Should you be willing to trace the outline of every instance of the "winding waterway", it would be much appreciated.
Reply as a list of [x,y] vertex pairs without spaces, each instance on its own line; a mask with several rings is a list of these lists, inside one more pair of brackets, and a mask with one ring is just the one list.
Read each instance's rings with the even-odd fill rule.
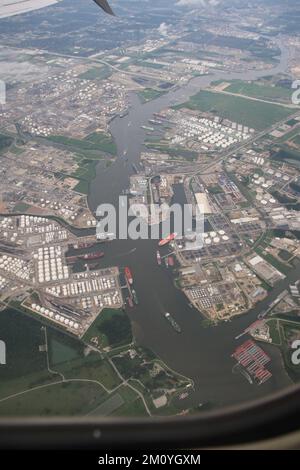
[[[300,275],[300,265],[294,270],[289,279],[277,284],[267,299],[247,314],[216,327],[204,328],[200,313],[189,306],[184,294],[175,287],[171,273],[166,269],[158,266],[156,260],[157,241],[153,240],[141,241],[117,240],[105,245],[105,261],[106,265],[130,266],[134,275],[136,288],[140,302],[138,307],[129,311],[136,339],[139,344],[149,347],[173,369],[193,379],[196,390],[182,403],[183,407],[205,402],[210,402],[218,406],[256,398],[267,394],[291,383],[283,367],[280,352],[273,346],[263,346],[272,357],[271,371],[274,372],[272,379],[260,386],[251,385],[240,375],[232,374],[233,361],[231,355],[234,350],[245,339],[235,339],[267,306],[289,283],[298,279]],[[129,177],[133,173],[132,164],[139,161],[145,138],[145,133],[141,126],[147,124],[154,114],[171,105],[185,101],[191,96],[215,80],[229,80],[233,79],[254,80],[266,75],[281,73],[287,69],[288,51],[282,46],[280,63],[272,69],[242,73],[232,73],[216,72],[209,76],[197,77],[184,86],[168,93],[157,99],[143,104],[133,92],[130,96],[130,108],[127,117],[113,119],[111,126],[111,132],[116,142],[118,150],[118,160],[107,169],[99,164],[95,180],[91,184],[89,194],[89,206],[94,212],[100,203],[118,204],[118,197],[129,185]],[[182,334],[177,334],[166,321],[163,314],[170,311],[182,328]],[[125,163],[123,155],[126,151],[129,162]]]

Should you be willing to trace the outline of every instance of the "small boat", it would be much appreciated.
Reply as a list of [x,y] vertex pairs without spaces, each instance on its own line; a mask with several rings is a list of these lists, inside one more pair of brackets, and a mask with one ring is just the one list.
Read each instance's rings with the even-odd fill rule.
[[82,249],[88,248],[92,247],[94,243],[88,242],[80,242],[80,243],[73,245],[73,248],[77,250]]
[[138,299],[136,292],[133,288],[132,290],[132,294],[134,303],[135,303],[137,306],[139,302]]
[[89,253],[82,255],[78,256],[79,259],[88,260],[88,261],[91,260],[99,259],[103,257],[104,257],[104,252],[91,252],[93,253]]
[[167,321],[169,322],[176,332],[181,333],[181,328],[171,315],[170,313],[166,312],[164,315]]

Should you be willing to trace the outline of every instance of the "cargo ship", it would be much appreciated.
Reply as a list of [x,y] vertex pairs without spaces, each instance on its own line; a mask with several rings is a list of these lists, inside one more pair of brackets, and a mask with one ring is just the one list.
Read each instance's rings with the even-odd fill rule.
[[160,253],[161,252],[157,251],[157,264],[160,266],[162,262]]
[[170,313],[166,312],[164,315],[167,321],[169,322],[176,332],[181,333],[181,328],[171,315]]
[[119,117],[122,119],[126,117],[127,115],[128,117],[129,111],[130,110],[125,110],[125,111],[119,114]]
[[136,291],[133,289],[132,290],[132,294],[133,300],[136,305],[138,305],[139,302],[138,299]]
[[92,247],[94,243],[88,242],[82,242],[80,243],[72,245],[74,246],[72,247],[76,250],[88,248]]
[[76,256],[67,256],[66,259],[67,264],[72,264],[76,263],[76,262],[78,259],[78,257]]
[[159,246],[161,247],[166,245],[175,239],[177,235],[176,231],[175,233],[170,234],[169,236],[163,239],[159,242]]
[[130,267],[125,267],[125,272],[124,270],[126,278],[129,284],[132,285],[133,283],[133,277],[130,269],[128,268]]
[[86,260],[92,260],[99,259],[105,256],[103,252],[92,252],[82,255],[78,256],[79,259]]

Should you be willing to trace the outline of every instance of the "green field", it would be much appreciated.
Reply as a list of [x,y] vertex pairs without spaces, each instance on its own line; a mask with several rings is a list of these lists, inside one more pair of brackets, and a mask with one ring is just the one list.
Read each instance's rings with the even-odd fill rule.
[[279,322],[276,320],[278,319],[270,319],[266,322],[269,327],[269,332],[272,339],[272,344],[274,344],[280,346],[281,344],[281,338],[280,333]]
[[91,339],[97,337],[99,342],[99,346],[101,349],[109,347],[117,347],[132,343],[132,333],[130,321],[126,313],[121,310],[109,309],[104,309],[98,316],[86,333],[83,340],[89,343]]
[[296,136],[293,138],[293,142],[300,148],[300,140],[299,129],[296,130],[298,131]]
[[23,213],[27,211],[30,207],[31,206],[25,203],[20,202],[18,203],[14,206],[13,212],[14,211],[16,213]]
[[59,135],[55,136],[49,136],[47,139],[51,141],[62,145],[68,148],[72,151],[80,153],[85,156],[92,158],[93,154],[95,159],[99,158],[99,152],[108,153],[112,155],[116,155],[117,149],[112,137],[103,133],[97,132],[99,133],[93,133],[81,140]]
[[281,144],[279,152],[273,153],[271,158],[276,161],[285,162],[296,166],[300,169],[300,149],[298,152],[296,149],[292,149],[287,146]]
[[[41,346],[45,345],[45,330],[41,328],[41,323],[13,309],[8,309],[0,313],[0,324],[1,338],[5,341],[7,349],[7,364],[0,367],[0,415],[64,415],[85,414],[96,408],[109,397],[103,387],[112,390],[120,384],[120,380],[108,360],[102,359],[99,353],[88,351],[85,345],[78,340],[47,326],[49,370],[47,364],[47,352]],[[63,377],[67,382],[61,383]]]
[[154,142],[147,141],[145,145],[149,148],[155,149],[159,151],[167,154],[174,158],[190,160],[194,160],[198,158],[198,153],[194,151],[185,149],[185,148],[176,147],[172,148],[168,145],[161,142],[162,141],[158,142],[152,141]]
[[3,134],[0,134],[0,152],[10,146],[13,142],[13,138],[10,137]]
[[21,314],[13,309],[8,309],[0,313],[0,324],[1,338],[6,344],[7,353],[6,366],[0,366],[0,399],[14,393],[17,393],[39,385],[43,385],[52,381],[52,376],[48,372],[46,366],[46,357],[45,353],[39,351],[39,346],[42,342],[42,338],[41,326],[38,322]]
[[64,416],[85,415],[98,406],[104,399],[106,395],[102,387],[94,383],[66,382],[67,383],[54,384],[46,386],[40,389],[29,391],[17,397],[11,398],[0,403],[0,416]]
[[85,139],[82,140],[70,138],[63,136],[51,136],[47,139],[64,147],[75,154],[75,157],[79,167],[76,172],[70,175],[61,175],[64,176],[70,176],[80,180],[74,190],[83,194],[88,194],[90,182],[96,177],[96,167],[100,161],[105,161],[110,162],[110,159],[117,154],[117,148],[111,136],[100,132],[89,134]]
[[278,138],[278,142],[283,143],[291,140],[295,142],[295,136],[296,138],[299,134],[299,128],[295,128],[288,132],[284,135],[282,137]]
[[82,74],[78,77],[79,79],[92,80],[103,80],[109,78],[112,74],[112,73],[111,69],[107,66],[106,66],[94,67],[88,70]]
[[68,342],[68,338],[64,343],[60,341],[54,336],[52,337],[50,333],[49,349],[50,357],[50,362],[52,367],[55,367],[59,364],[73,360],[79,358],[80,354],[78,350],[73,347]]
[[250,100],[246,98],[218,93],[203,90],[193,96],[187,103],[174,107],[178,109],[186,107],[190,109],[206,112],[210,112],[216,115],[258,130],[262,130],[269,127],[294,113],[294,110],[275,104],[266,103]]
[[[294,351],[291,347],[291,345],[294,340],[299,338],[300,324],[297,314],[293,317],[291,313],[284,315],[285,314],[276,315],[276,319],[273,321],[277,321],[279,326],[279,331],[275,332],[275,342],[280,345],[280,346],[287,371],[294,382],[299,382],[300,378],[300,366],[292,363],[292,354]],[[278,335],[281,342],[277,343]],[[274,333],[271,324],[271,333]],[[268,322],[273,320],[268,320]]]
[[161,96],[166,92],[162,91],[161,91],[150,88],[147,88],[137,94],[139,95],[139,96],[143,102],[147,102],[155,99],[160,97]]
[[137,63],[139,64],[138,65],[145,67],[157,69],[163,69],[165,66],[162,64],[153,62],[141,61]]
[[[180,392],[190,381],[168,369],[151,351],[130,345],[130,349],[136,349],[136,356],[131,358],[127,346],[110,352],[111,358],[91,349],[85,338],[81,341],[50,326],[42,326],[40,322],[12,308],[0,312],[0,327],[1,335],[7,346],[7,365],[0,367],[0,416],[82,416],[86,415],[97,416],[146,416],[147,412],[138,391],[142,393],[152,413],[169,415],[178,412],[170,400],[163,409],[155,409],[152,399],[162,394],[165,389]],[[132,339],[130,322],[125,313],[121,311],[106,309],[100,322],[94,322],[87,335],[104,334],[109,344],[116,345]],[[119,370],[124,376],[125,381],[117,374],[113,364],[120,366]],[[161,368],[153,374],[155,364]]]
[[109,390],[112,390],[120,384],[120,380],[119,378],[110,364],[106,359],[101,359],[99,353],[95,352],[91,352],[83,357],[81,356],[72,360],[65,359],[64,361],[59,364],[53,365],[50,363],[52,369],[62,374],[67,379],[74,379],[72,378],[87,380],[92,380],[100,383]]
[[146,413],[145,407],[141,399],[142,398],[136,398],[131,401],[128,400],[128,401],[124,403],[124,405],[120,407],[117,411],[112,413],[110,416],[125,417],[139,417],[148,416],[147,411]]
[[289,89],[277,86],[274,86],[259,84],[252,82],[247,82],[239,80],[235,80],[224,90],[227,92],[243,95],[260,99],[279,101],[291,102],[291,92]]

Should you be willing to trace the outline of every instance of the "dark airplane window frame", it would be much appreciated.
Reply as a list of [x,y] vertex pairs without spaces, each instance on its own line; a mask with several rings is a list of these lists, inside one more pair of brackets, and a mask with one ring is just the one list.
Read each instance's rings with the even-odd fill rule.
[[0,449],[104,449],[108,448],[117,449],[136,449],[139,444],[143,449],[161,448],[228,448],[251,443],[257,444],[262,441],[285,436],[299,430],[300,410],[300,387],[293,387],[283,393],[277,393],[270,397],[240,406],[232,407],[215,412],[204,412],[201,417],[170,418],[124,419],[120,418],[112,419],[61,418],[0,419]]

